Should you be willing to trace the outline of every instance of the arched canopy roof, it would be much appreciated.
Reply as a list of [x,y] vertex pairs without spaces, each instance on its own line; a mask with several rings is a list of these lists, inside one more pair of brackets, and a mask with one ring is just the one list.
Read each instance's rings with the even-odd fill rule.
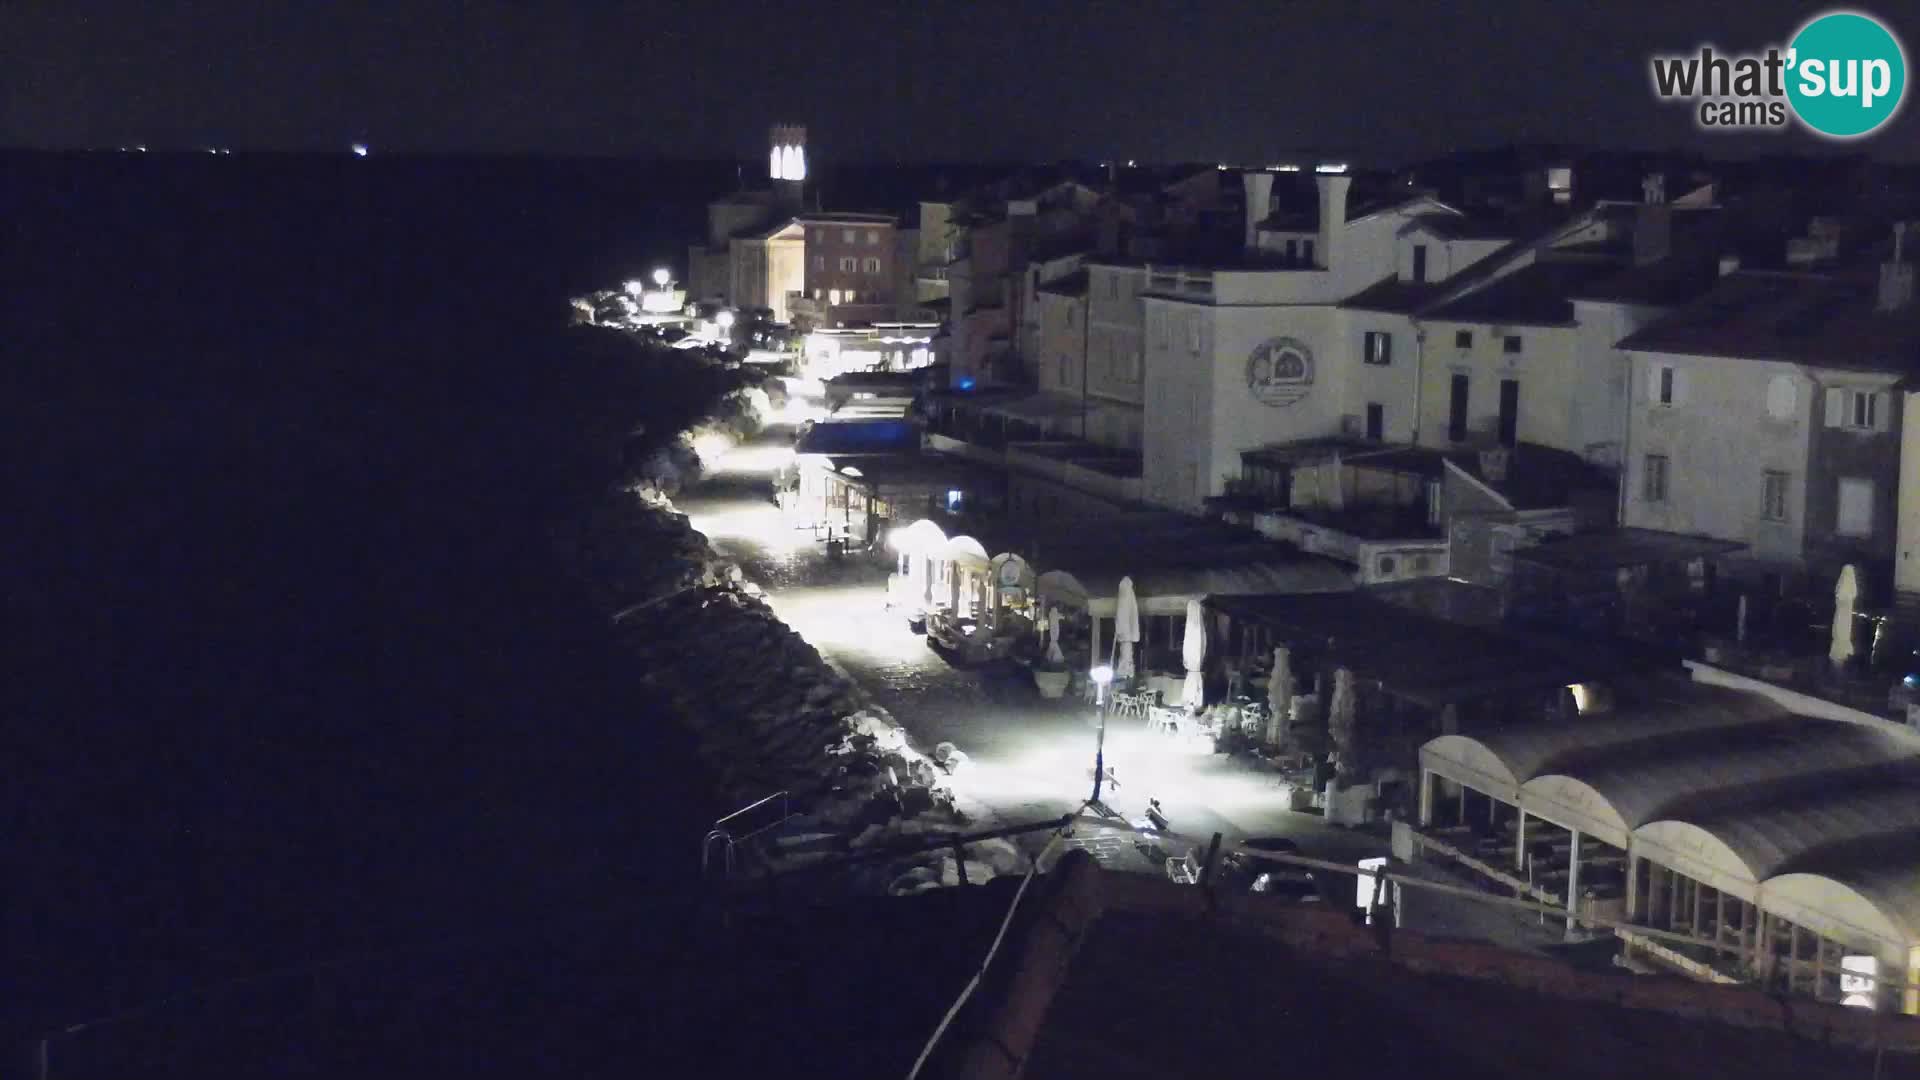
[[[1004,552],[992,557],[989,563],[989,571],[995,583],[1003,585],[1010,584],[1021,588],[1032,589],[1037,581],[1032,568],[1023,557],[1015,553]],[[1010,574],[1006,568],[1010,565],[1016,569]]]
[[[1634,745],[1656,745],[1663,741],[1784,715],[1784,710],[1758,695],[1688,684],[1671,696],[1616,714],[1581,718],[1577,721],[1518,725],[1472,735],[1445,735],[1429,741],[1422,749],[1423,767],[1513,802],[1519,787],[1527,781],[1577,757]],[[1475,775],[1458,775],[1449,769],[1457,763],[1473,770]],[[1476,774],[1484,782],[1501,785],[1503,790],[1492,790],[1475,783]]]
[[1920,831],[1907,830],[1834,847],[1761,883],[1761,907],[1808,929],[1844,941],[1861,945],[1863,936],[1884,944],[1881,953],[1904,956],[1906,950],[1920,943]]
[[948,538],[942,529],[932,521],[924,518],[895,531],[890,538],[895,549],[909,554],[936,555],[946,545]]
[[1820,778],[1817,785],[1802,795],[1647,822],[1634,831],[1634,845],[1642,854],[1687,875],[1750,900],[1759,883],[1797,862],[1817,857],[1819,853],[1895,832],[1920,832],[1920,763],[1908,760],[1893,769]]
[[989,558],[986,549],[978,539],[963,534],[949,539],[936,556],[939,560],[952,562],[959,566],[984,570],[989,566]]
[[1686,738],[1627,744],[1564,758],[1555,771],[1524,782],[1520,805],[1564,826],[1583,830],[1618,846],[1627,846],[1626,832],[1690,805],[1763,805],[1770,796],[1797,793],[1822,780],[1914,759],[1914,750],[1904,742],[1866,725],[1787,715],[1753,723],[1697,732]]
[[1514,775],[1506,758],[1479,737],[1457,734],[1437,736],[1427,741],[1420,750],[1420,761],[1423,768],[1509,803],[1517,803],[1521,780]]

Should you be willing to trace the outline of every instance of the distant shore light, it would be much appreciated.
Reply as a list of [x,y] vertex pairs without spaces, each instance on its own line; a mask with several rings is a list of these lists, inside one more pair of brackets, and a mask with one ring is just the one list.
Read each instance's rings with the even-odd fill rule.
[[355,156],[364,157],[368,156],[369,150],[368,146],[363,143],[353,143],[352,150]]

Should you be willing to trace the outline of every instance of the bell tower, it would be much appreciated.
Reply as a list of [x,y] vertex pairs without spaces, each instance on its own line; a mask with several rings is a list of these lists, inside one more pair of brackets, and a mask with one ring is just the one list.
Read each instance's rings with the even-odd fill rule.
[[796,125],[776,125],[771,129],[770,144],[770,174],[775,203],[790,210],[797,210],[801,207],[805,181],[807,176],[806,145],[806,128]]

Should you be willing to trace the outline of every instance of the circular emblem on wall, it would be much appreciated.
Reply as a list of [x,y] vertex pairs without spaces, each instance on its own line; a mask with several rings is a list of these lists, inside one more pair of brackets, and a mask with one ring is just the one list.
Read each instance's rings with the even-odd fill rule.
[[1246,376],[1249,393],[1263,404],[1274,407],[1288,406],[1304,398],[1311,390],[1314,375],[1312,352],[1306,344],[1294,338],[1278,337],[1263,342],[1252,351],[1247,362]]

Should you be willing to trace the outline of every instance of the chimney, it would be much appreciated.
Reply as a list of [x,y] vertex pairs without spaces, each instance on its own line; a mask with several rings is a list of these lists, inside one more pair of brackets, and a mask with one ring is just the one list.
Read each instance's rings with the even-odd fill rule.
[[1478,463],[1481,474],[1486,483],[1496,488],[1506,484],[1511,456],[1510,448],[1502,446],[1480,450],[1478,454]]
[[1726,276],[1739,270],[1741,263],[1739,255],[1728,254],[1720,256],[1719,263],[1719,276]]
[[1242,173],[1245,201],[1244,248],[1250,252],[1258,247],[1258,225],[1269,215],[1271,203],[1272,174],[1262,170],[1250,169]]
[[1902,222],[1894,224],[1894,245],[1891,259],[1881,265],[1877,304],[1877,310],[1884,312],[1902,311],[1912,307],[1915,294],[1915,266],[1904,261],[1904,246],[1908,223]]
[[1315,177],[1318,186],[1319,202],[1319,234],[1315,249],[1316,264],[1323,269],[1335,269],[1339,260],[1335,248],[1343,232],[1347,214],[1347,201],[1352,179],[1348,176],[1322,174]]

